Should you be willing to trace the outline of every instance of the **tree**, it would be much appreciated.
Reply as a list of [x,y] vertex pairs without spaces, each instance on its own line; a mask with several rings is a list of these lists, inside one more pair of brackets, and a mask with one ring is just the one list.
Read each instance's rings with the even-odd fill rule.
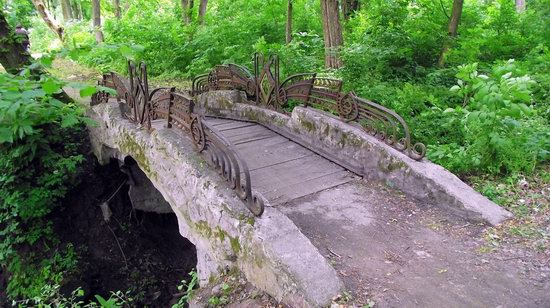
[[342,3],[342,8],[344,17],[346,20],[350,18],[353,14],[353,13],[359,9],[360,2],[358,1],[360,0],[343,0]]
[[30,64],[30,54],[24,49],[23,45],[13,29],[8,24],[3,11],[0,9],[0,63],[8,73],[16,74],[21,71],[22,68]]
[[338,50],[343,44],[343,37],[339,14],[339,5],[338,0],[320,0],[323,26],[325,49],[325,66],[328,68],[339,68],[342,66],[342,62],[338,55]]
[[286,42],[287,44],[291,42],[292,38],[292,15],[293,9],[292,4],[293,6],[292,0],[288,0],[287,10],[287,14],[286,33]]
[[114,4],[113,2],[115,17],[118,19],[122,18],[121,17],[121,13],[120,0],[114,0]]
[[63,17],[64,22],[66,22],[72,19],[73,19],[73,14],[71,5],[70,0],[60,0],[61,5],[62,9]]
[[73,0],[72,2],[71,0],[73,14],[73,18],[80,20],[83,18],[82,14],[82,10],[81,1],[79,0]]
[[44,21],[49,28],[58,36],[60,40],[63,40],[64,28],[60,25],[53,19],[52,18],[49,12],[44,4],[42,0],[31,0],[34,5],[37,11]]
[[100,43],[104,41],[104,37],[103,33],[101,29],[101,13],[100,0],[92,0],[92,11],[93,25],[95,34],[96,42]]
[[203,24],[204,20],[204,16],[205,16],[207,10],[207,6],[208,0],[202,0],[200,1],[199,10],[199,14],[198,16],[199,24]]
[[453,0],[453,7],[451,16],[449,20],[448,29],[448,38],[445,42],[441,52],[440,57],[438,62],[439,66],[443,66],[445,63],[445,56],[449,49],[453,40],[455,39],[458,33],[458,26],[460,22],[461,17],[463,8],[463,0]]
[[194,1],[192,0],[181,0],[182,11],[183,17],[183,21],[185,25],[187,25],[191,23],[192,19],[192,10],[194,5]]

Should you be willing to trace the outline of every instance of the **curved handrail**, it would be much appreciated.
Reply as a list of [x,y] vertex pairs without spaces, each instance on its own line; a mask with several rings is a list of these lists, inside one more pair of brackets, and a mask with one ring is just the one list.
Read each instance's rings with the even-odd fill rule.
[[[345,122],[355,122],[359,124],[367,131],[381,139],[388,145],[400,151],[404,152],[410,157],[416,160],[420,160],[425,156],[426,146],[421,143],[412,143],[410,130],[403,118],[394,111],[381,105],[360,97],[353,93],[342,93],[343,82],[340,80],[322,77],[318,77],[315,73],[306,73],[293,75],[280,82],[279,69],[279,59],[275,54],[265,58],[262,54],[255,53],[254,58],[254,74],[247,77],[249,71],[236,65],[217,66],[207,74],[197,76],[193,82],[193,95],[195,96],[204,92],[217,89],[217,82],[231,73],[230,67],[239,67],[240,72],[247,72],[239,75],[240,80],[249,79],[246,81],[247,89],[252,86],[256,91],[246,91],[250,98],[258,106],[278,110],[284,113],[290,99],[297,99],[302,101],[304,106],[317,108],[338,115]],[[244,81],[234,82],[225,83],[236,90],[242,90]],[[209,85],[198,90],[196,84],[204,83],[206,77]],[[383,127],[377,127],[381,123]],[[224,71],[220,71],[222,67]]]

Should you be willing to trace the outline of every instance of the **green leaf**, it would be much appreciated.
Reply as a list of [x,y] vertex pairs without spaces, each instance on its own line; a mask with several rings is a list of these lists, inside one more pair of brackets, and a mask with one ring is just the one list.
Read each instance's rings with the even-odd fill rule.
[[119,48],[119,52],[120,52],[122,56],[129,60],[133,60],[134,58],[134,53],[133,49],[126,45],[121,45]]
[[46,81],[42,83],[42,88],[45,93],[49,95],[56,93],[60,93],[61,92],[61,88],[60,84],[52,79],[47,79]]
[[117,93],[116,90],[113,89],[108,87],[102,86],[97,86],[97,90],[100,91],[102,91],[114,96],[118,94]]
[[41,65],[48,68],[51,67],[54,58],[52,57],[44,56],[40,58],[39,57],[39,61]]
[[81,119],[83,123],[87,126],[94,127],[98,127],[98,125],[97,121],[96,121],[92,119],[87,117],[84,117]]
[[88,97],[96,93],[97,91],[96,87],[94,86],[88,86],[80,90],[80,96],[83,97]]
[[66,115],[68,116],[63,117],[61,125],[61,127],[65,128],[71,126],[73,126],[79,123],[80,122],[78,118],[75,115],[71,114]]
[[13,141],[13,135],[10,129],[5,127],[0,127],[0,144],[3,143],[12,143]]

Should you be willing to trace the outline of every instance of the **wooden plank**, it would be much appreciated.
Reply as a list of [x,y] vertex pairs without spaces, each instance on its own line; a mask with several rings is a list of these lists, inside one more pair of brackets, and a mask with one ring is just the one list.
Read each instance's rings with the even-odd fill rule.
[[[228,136],[224,134],[228,140],[236,146],[245,143],[271,138],[278,135],[278,134],[266,129],[260,129],[258,130],[253,130],[249,132],[233,136]],[[230,135],[233,130],[227,131]],[[250,128],[248,127],[243,129]],[[222,134],[224,133],[226,132],[222,132]]]
[[245,127],[257,125],[255,124],[250,122],[234,121],[234,122],[217,125],[215,127],[217,130],[223,132],[223,131],[232,130]]
[[251,172],[252,183],[257,190],[261,192],[267,192],[272,190],[299,184],[304,182],[310,179],[314,179],[332,173],[344,170],[341,167],[317,155],[314,155],[259,169]]
[[275,134],[275,133],[268,129],[264,127],[257,124],[252,124],[254,125],[237,128],[227,131],[223,132],[223,135],[227,138],[235,137],[236,136],[243,135],[252,134],[260,132],[269,132]]
[[261,194],[269,201],[269,205],[274,206],[283,205],[293,200],[334,187],[347,183],[354,179],[353,177],[348,171],[345,170],[332,173],[313,179],[308,180],[299,184],[284,186]]
[[313,152],[281,136],[282,141],[275,138],[264,139],[257,141],[241,144],[237,146],[237,150],[241,156],[247,163],[250,171],[251,171],[270,166],[279,164],[307,156],[315,155]]
[[221,118],[207,117],[205,119],[207,123],[212,125],[215,126],[230,123],[234,122],[236,120],[225,119]]

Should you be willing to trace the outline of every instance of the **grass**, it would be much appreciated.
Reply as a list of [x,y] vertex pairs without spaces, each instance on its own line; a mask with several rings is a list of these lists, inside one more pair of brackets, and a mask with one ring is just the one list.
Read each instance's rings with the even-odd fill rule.
[[487,176],[470,177],[466,180],[475,189],[514,214],[514,218],[498,226],[488,229],[485,236],[486,240],[490,246],[497,247],[503,241],[522,245],[539,252],[550,251],[550,164],[540,167],[534,174],[530,175],[519,174],[505,177]]

